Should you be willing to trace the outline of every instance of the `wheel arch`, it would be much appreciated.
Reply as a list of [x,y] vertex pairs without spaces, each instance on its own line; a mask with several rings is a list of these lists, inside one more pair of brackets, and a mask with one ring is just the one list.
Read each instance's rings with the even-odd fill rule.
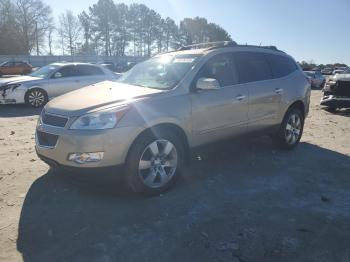
[[46,94],[47,98],[47,101],[49,101],[49,96],[47,91],[41,87],[39,86],[31,86],[33,87],[29,87],[25,92],[24,97],[24,101],[27,105],[27,99],[28,99],[27,97],[30,91],[35,90],[33,89],[38,89],[42,91]]
[[288,108],[286,112],[292,108],[297,108],[302,111],[304,118],[305,116],[306,115],[304,102],[302,100],[298,100],[294,102],[288,107]]
[[139,139],[143,136],[150,134],[154,135],[155,137],[159,136],[159,133],[163,130],[165,130],[173,132],[180,138],[183,144],[185,151],[185,162],[188,163],[190,158],[190,149],[188,137],[185,132],[179,125],[172,123],[162,123],[151,126],[145,129],[136,136],[134,140],[130,146],[126,155],[127,158],[130,152],[130,151],[133,146],[137,141]]

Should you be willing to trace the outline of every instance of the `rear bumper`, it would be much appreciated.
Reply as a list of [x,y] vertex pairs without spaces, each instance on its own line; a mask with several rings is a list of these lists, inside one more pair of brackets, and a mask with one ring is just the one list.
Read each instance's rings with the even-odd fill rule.
[[325,95],[321,100],[321,105],[324,106],[338,108],[350,108],[350,97],[340,97],[332,95]]

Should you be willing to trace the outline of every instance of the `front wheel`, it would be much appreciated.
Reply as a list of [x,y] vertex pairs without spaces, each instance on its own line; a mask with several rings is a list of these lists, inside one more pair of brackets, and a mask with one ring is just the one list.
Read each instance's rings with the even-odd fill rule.
[[146,195],[156,195],[169,189],[175,182],[183,166],[184,152],[184,147],[180,138],[175,134],[170,131],[164,130],[158,132],[152,133],[151,132],[141,135],[134,143],[130,150],[126,163],[126,172],[128,185],[134,192]]
[[290,150],[296,147],[300,141],[303,132],[304,124],[304,116],[301,110],[297,108],[292,108],[287,111],[285,116],[281,125],[278,133],[272,136],[274,142],[280,149]]
[[38,88],[35,88],[28,91],[25,96],[25,103],[35,108],[38,108],[44,106],[48,101],[48,97],[47,93],[43,90]]

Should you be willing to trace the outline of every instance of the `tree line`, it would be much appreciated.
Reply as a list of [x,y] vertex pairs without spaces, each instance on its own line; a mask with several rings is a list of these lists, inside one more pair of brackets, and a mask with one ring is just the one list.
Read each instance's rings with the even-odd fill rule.
[[130,55],[139,56],[147,56],[176,49],[184,45],[206,42],[221,41],[232,41],[231,37],[227,31],[217,24],[208,22],[204,17],[184,18],[178,25],[171,17],[162,17],[159,13],[143,4],[132,4],[116,3],[112,0],[100,0],[76,16],[72,11],[68,10],[58,16],[57,20],[53,17],[51,7],[40,0],[0,0],[0,54],[25,54],[48,55],[58,54],[67,55],[80,55],[84,54],[91,55],[120,56]]

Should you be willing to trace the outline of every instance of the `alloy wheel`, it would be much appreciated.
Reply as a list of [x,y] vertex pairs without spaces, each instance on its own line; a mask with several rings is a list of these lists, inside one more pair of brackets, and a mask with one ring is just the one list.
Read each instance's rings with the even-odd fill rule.
[[43,105],[45,101],[45,95],[42,91],[38,90],[33,90],[35,91],[30,92],[28,96],[28,101],[31,105],[35,107],[39,107]]
[[143,183],[147,186],[151,188],[159,188],[167,184],[171,180],[175,173],[177,168],[178,160],[178,154],[176,148],[170,141],[166,140],[156,140],[147,146],[143,152],[140,159],[139,164],[139,171],[138,173]]
[[292,114],[291,114],[286,126],[285,132],[285,136],[286,142],[290,145],[291,145],[295,144],[298,140],[301,134],[302,128],[302,121],[299,115],[295,113],[294,113]]

